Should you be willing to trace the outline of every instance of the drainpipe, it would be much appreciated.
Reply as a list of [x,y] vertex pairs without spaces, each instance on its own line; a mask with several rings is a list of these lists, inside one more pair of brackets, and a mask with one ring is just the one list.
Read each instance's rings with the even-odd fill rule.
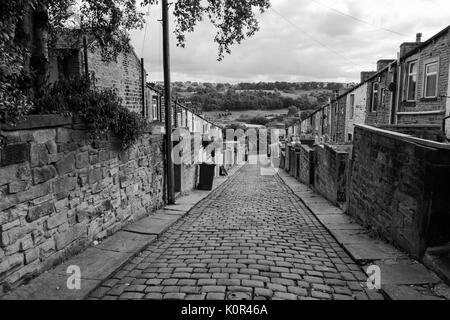
[[85,36],[83,36],[83,49],[84,67],[84,74],[85,72],[86,81],[90,81],[89,72],[89,65],[88,52],[87,37]]
[[442,130],[444,134],[445,136],[446,134],[446,122],[449,118],[450,120],[450,114],[448,117],[447,115],[444,119],[443,117]]
[[[444,135],[445,137],[446,135],[446,122],[449,118],[450,120],[450,115],[449,115],[445,117],[444,117],[442,121],[442,131]],[[443,96],[440,97],[442,98],[446,98],[447,100],[448,102],[448,100],[450,97],[450,96],[443,95]]]

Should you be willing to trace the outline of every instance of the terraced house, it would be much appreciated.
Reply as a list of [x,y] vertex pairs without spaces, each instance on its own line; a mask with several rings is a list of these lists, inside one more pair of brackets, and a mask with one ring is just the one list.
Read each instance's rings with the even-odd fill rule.
[[318,109],[298,125],[301,130],[300,138],[287,140],[301,143],[287,143],[281,154],[281,162],[285,171],[291,176],[334,203],[363,226],[412,255],[427,262],[431,266],[439,266],[440,274],[447,270],[448,251],[436,249],[448,245],[450,238],[448,231],[450,223],[449,215],[448,184],[450,177],[450,101],[449,61],[450,57],[450,27],[448,27],[422,43],[421,34],[417,34],[416,41],[401,44],[397,60],[388,59],[378,60],[376,72],[362,72],[360,83]]
[[377,72],[362,72],[361,83],[331,101],[317,110],[300,124],[302,134],[313,136],[318,143],[329,142],[336,144],[342,144],[351,143],[354,137],[354,126],[358,124],[365,124],[389,130],[403,133],[431,140],[440,141],[450,138],[450,104],[449,100],[450,92],[449,72],[450,62],[450,26],[424,42],[420,41],[422,34],[418,33],[415,42],[408,42],[401,45],[397,60],[385,59],[377,61]]

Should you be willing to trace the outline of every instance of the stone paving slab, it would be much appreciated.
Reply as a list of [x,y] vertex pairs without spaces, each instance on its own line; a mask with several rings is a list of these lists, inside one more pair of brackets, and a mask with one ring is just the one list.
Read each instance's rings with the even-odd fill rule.
[[307,201],[309,206],[314,210],[327,212],[341,215],[345,212],[343,210],[337,207],[326,200],[322,198],[320,201],[318,197],[312,198],[308,198],[306,197],[304,201]]
[[162,209],[157,211],[156,210],[156,214],[171,215],[180,216],[184,216],[185,214],[184,212],[180,211],[170,210],[166,209]]
[[69,290],[67,287],[67,280],[68,275],[60,275],[48,272],[41,275],[26,285],[22,286],[7,294],[6,296],[2,297],[2,300],[81,300],[101,282],[100,280],[91,280],[81,279],[81,286],[80,290]]
[[101,243],[97,246],[95,248],[102,250],[106,250],[110,251],[128,253],[133,253],[137,252],[141,250],[149,243],[156,239],[156,235],[147,235],[137,234],[129,232],[123,231],[118,231],[114,236],[110,237]]
[[[344,225],[348,225],[353,223],[352,219],[349,217],[343,214],[330,214],[328,215],[317,215],[318,220],[322,222],[325,226]],[[316,207],[313,206],[309,208],[314,212],[321,210]]]
[[385,284],[398,285],[431,284],[435,284],[441,281],[438,277],[421,264],[417,263],[399,263],[390,265],[388,264],[379,264],[381,271],[382,276],[381,281],[382,285]]
[[189,211],[193,206],[192,204],[175,204],[171,205],[168,205],[164,207],[165,209],[175,211],[180,211],[185,213]]
[[402,254],[398,252],[393,252],[383,243],[372,241],[373,242],[368,242],[357,244],[359,243],[353,243],[343,244],[346,249],[354,259],[361,262],[370,261],[376,261],[390,259],[395,258]]
[[190,191],[189,195],[177,199],[176,203],[180,205],[183,204],[194,205],[205,198],[210,192],[206,191],[203,191],[195,190],[191,192]]
[[422,294],[422,293],[410,286],[402,285],[393,285],[389,284],[383,286],[383,291],[393,300],[410,300],[408,301],[416,300],[420,301],[425,300],[446,300],[443,298]]
[[126,227],[123,230],[130,232],[147,235],[153,235],[158,236],[165,231],[176,222],[180,218],[177,216],[172,216],[172,219],[161,219],[150,216],[142,219],[141,220]]
[[74,257],[50,271],[48,272],[51,274],[67,276],[67,270],[69,266],[78,266],[81,271],[81,278],[88,280],[101,280],[105,279],[105,275],[111,275],[117,268],[117,267],[122,265],[130,259],[135,254],[128,252],[117,252],[98,249],[94,247],[90,247],[78,255]]

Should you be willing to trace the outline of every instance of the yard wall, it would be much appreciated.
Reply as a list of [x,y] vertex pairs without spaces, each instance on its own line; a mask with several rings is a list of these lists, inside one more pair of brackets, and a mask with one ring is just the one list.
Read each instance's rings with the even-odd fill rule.
[[314,182],[314,161],[315,151],[312,147],[305,145],[301,145],[300,150],[299,173],[299,178],[298,176],[299,181],[307,185],[312,185]]
[[53,116],[33,116],[13,127],[0,125],[1,148],[0,152],[0,295],[5,291],[48,269],[85,248],[95,240],[102,239],[112,234],[131,222],[151,213],[163,205],[164,179],[163,146],[163,135],[144,134],[134,146],[125,151],[121,151],[121,142],[110,133],[101,140],[90,141],[84,124],[69,117]]
[[364,226],[368,227],[414,256],[421,258],[427,247],[442,245],[449,241],[450,215],[450,200],[448,196],[450,189],[448,182],[450,178],[450,150],[448,145],[442,144],[427,140],[418,139],[407,135],[366,126],[356,126],[351,179],[349,194],[348,213],[362,222]]
[[347,175],[349,153],[327,145],[319,145],[315,147],[315,153],[316,153],[314,165],[314,187],[318,193],[322,194],[325,197],[332,202],[336,204],[342,203],[346,201]]

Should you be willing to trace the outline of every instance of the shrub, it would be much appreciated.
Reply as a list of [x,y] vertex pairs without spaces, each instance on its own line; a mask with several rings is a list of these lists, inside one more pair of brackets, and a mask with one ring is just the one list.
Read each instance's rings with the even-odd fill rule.
[[82,117],[86,123],[92,139],[99,139],[111,129],[122,141],[122,148],[129,148],[139,137],[144,131],[148,125],[146,121],[142,116],[123,107],[121,100],[116,91],[112,89],[99,89],[93,85],[93,79],[88,81],[85,79],[79,79],[63,80],[47,88],[42,95],[36,100],[35,105],[31,112],[34,114],[46,114],[50,113],[68,115],[77,115]]

